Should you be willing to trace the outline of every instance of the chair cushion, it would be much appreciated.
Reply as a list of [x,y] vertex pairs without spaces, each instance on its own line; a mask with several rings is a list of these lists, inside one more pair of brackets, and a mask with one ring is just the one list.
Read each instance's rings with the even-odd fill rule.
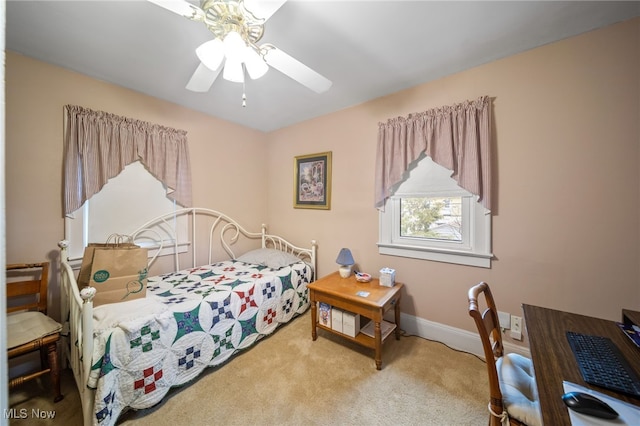
[[503,401],[509,416],[514,418],[530,426],[541,426],[542,424],[537,388],[536,384],[531,360],[518,354],[513,353],[509,353],[500,358],[496,362],[496,367],[503,396]]
[[60,331],[62,327],[58,322],[40,312],[34,311],[26,311],[24,312],[18,312],[7,314],[7,329],[8,333],[7,340],[7,348],[10,349]]

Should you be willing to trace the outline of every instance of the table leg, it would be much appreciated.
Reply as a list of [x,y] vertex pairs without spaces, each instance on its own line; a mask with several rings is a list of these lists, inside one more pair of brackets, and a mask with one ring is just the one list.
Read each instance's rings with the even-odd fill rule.
[[317,320],[317,304],[312,296],[311,301],[311,322],[312,340],[316,342],[317,336],[316,322]]
[[381,358],[382,352],[381,324],[380,321],[375,321],[375,361],[377,370],[381,370],[382,362]]
[[394,308],[395,318],[395,322],[396,326],[395,333],[396,340],[400,340],[401,335],[400,324],[400,308],[399,297],[395,302]]

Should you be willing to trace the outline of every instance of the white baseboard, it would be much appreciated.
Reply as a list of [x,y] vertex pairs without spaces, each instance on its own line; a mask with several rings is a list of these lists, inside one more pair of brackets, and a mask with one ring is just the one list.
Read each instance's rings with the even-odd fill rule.
[[[407,314],[401,313],[401,327],[407,334],[414,335],[427,339],[441,342],[454,349],[475,354],[484,360],[484,354],[479,335],[476,333],[460,329]],[[503,342],[504,348],[506,353],[517,353],[526,357],[530,358],[530,352],[528,348],[507,342]]]

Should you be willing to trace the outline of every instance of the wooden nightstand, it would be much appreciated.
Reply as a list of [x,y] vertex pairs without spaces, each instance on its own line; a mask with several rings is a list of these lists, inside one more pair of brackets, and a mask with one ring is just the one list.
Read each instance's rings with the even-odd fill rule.
[[[400,339],[400,300],[403,284],[397,283],[392,287],[379,286],[379,279],[373,279],[368,283],[357,282],[354,274],[348,278],[343,278],[336,272],[307,285],[310,291],[311,308],[312,334],[313,341],[317,340],[317,327],[336,334],[361,345],[375,350],[375,358],[376,368],[380,371],[382,364],[381,356],[384,340],[392,334],[383,337],[381,329],[384,314],[393,307],[395,315],[395,324],[394,324],[396,340]],[[338,332],[329,327],[323,325],[318,322],[318,302],[326,303],[331,306],[363,316],[372,320],[374,324],[375,336],[371,337],[361,333],[353,337]],[[363,296],[364,292],[369,295]]]

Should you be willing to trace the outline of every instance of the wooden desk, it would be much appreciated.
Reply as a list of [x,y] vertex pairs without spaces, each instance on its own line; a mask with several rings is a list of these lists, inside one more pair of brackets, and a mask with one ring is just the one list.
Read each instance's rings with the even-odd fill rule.
[[584,334],[592,334],[610,338],[618,347],[624,356],[640,376],[640,351],[621,331],[613,321],[528,305],[522,305],[528,333],[530,348],[540,400],[543,424],[549,426],[571,425],[567,407],[560,398],[564,393],[562,380],[569,381],[628,402],[634,405],[640,406],[640,399],[613,392],[603,388],[587,384],[583,380],[566,336],[566,331],[573,331]]
[[640,327],[640,313],[639,311],[635,311],[628,309],[623,309],[622,312],[622,322],[629,325],[635,325]]
[[[312,340],[317,340],[317,328],[321,328],[355,342],[361,345],[375,350],[375,361],[377,370],[381,370],[382,362],[382,345],[385,341],[381,333],[381,324],[384,315],[389,309],[394,308],[395,330],[396,339],[400,339],[400,300],[403,284],[397,283],[392,287],[379,286],[379,280],[374,278],[368,283],[357,282],[354,275],[344,279],[336,272],[307,285],[309,287],[311,304]],[[371,319],[374,323],[375,337],[370,337],[362,333],[357,334],[354,338],[335,331],[318,323],[317,302],[323,302],[327,304]],[[359,292],[369,293],[366,297],[360,296]]]

